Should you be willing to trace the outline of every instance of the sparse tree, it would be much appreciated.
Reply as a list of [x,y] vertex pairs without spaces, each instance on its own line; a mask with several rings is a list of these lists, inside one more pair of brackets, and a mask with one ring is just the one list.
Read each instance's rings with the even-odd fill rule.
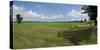
[[82,23],[83,23],[83,20],[79,21]]
[[88,19],[84,19],[84,22],[88,21],[86,20]]
[[20,24],[21,23],[23,18],[22,18],[20,14],[18,14],[16,15],[17,21],[17,23]]

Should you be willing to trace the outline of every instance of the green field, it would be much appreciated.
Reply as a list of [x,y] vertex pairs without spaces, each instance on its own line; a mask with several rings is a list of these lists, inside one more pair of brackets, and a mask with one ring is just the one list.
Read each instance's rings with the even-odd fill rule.
[[[60,32],[66,31],[69,32],[71,31],[72,33],[74,31],[75,33],[75,31],[79,33],[81,32],[77,31],[78,30],[82,30],[84,28],[90,28],[91,27],[91,29],[96,30],[95,27],[96,26],[92,26],[90,24],[82,23],[76,23],[72,22],[74,23],[60,22],[24,22],[20,24],[17,24],[15,21],[13,24],[13,47],[14,49],[18,48],[16,49],[21,48],[33,48],[46,47],[50,47],[65,46],[70,46],[74,45],[71,41],[65,38],[61,35],[61,36],[62,37],[58,36],[59,31]],[[80,46],[81,45],[88,44],[96,44],[97,43],[96,36],[96,31],[91,32],[94,34],[90,36],[92,37],[88,40],[89,41],[85,40],[79,41]],[[85,33],[86,31],[83,30],[81,33]],[[89,29],[87,32],[90,31]],[[79,34],[78,36],[80,36]]]

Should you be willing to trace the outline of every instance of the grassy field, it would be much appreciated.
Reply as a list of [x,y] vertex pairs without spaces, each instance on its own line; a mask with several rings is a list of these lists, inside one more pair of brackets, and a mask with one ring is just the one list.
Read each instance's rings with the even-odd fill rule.
[[[65,46],[70,46],[74,45],[70,40],[66,39],[63,37],[58,36],[58,33],[64,31],[71,31],[79,29],[91,27],[90,24],[80,23],[69,23],[65,22],[67,23],[63,22],[53,22],[55,23],[51,22],[50,23],[48,22],[24,22],[20,24],[17,24],[15,21],[13,24],[13,46],[15,49],[18,48],[16,49],[21,48],[33,48],[46,47],[50,47]],[[80,41],[79,43],[80,45],[87,44],[96,44],[97,43],[96,40],[96,32],[94,31],[95,32],[91,32],[95,34],[91,35],[91,37],[88,41],[84,40]],[[95,30],[94,26],[92,26],[92,30],[93,28]],[[82,31],[84,32],[80,32],[83,33],[87,31]],[[89,29],[88,31],[90,31]],[[80,36],[79,34],[78,36]]]

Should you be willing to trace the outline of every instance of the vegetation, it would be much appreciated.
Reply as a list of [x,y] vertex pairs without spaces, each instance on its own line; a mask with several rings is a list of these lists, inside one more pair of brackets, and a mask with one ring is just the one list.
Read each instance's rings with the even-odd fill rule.
[[79,22],[68,22],[70,23],[64,22],[24,22],[21,24],[17,24],[15,21],[13,24],[13,45],[14,49],[18,48],[16,49],[21,48],[21,49],[24,48],[31,48],[46,47],[50,47],[65,46],[77,45],[90,44],[96,44],[97,42],[96,38],[97,40],[96,31],[96,27],[90,24],[83,23]]
[[[84,39],[87,43],[91,43],[92,42],[87,42],[90,40],[93,33],[94,32],[96,32],[96,28],[87,27],[83,28],[85,27],[81,28],[69,30],[65,30],[65,31],[58,32],[58,36],[60,36],[61,38],[61,36],[65,38],[66,39],[67,39],[72,43],[74,44],[72,45],[80,45],[79,41],[80,42],[82,42]],[[93,35],[96,36],[96,35],[97,34]],[[96,43],[96,42],[95,41],[95,43]]]
[[97,25],[97,6],[93,6],[87,5],[89,6],[85,5],[81,8],[85,11],[81,13],[85,14],[89,14],[87,15],[91,18],[89,19],[95,21],[95,25]]
[[17,21],[17,23],[20,24],[21,23],[23,18],[22,18],[20,14],[18,14],[16,15]]
[[[33,48],[44,47],[48,47],[63,46],[76,45],[91,44],[96,44],[97,42],[97,29],[96,24],[97,26],[97,19],[96,21],[97,15],[97,7],[95,6],[83,6],[83,8],[81,8],[85,11],[81,13],[85,14],[87,13],[90,18],[91,21],[87,21],[86,19],[79,21],[63,22],[37,22],[39,21],[31,22],[24,22],[22,23],[22,19],[23,19],[20,14],[17,14],[16,16],[17,20],[17,24],[15,21],[13,24],[13,44],[14,48]],[[92,24],[95,23],[95,25]],[[21,22],[22,24],[20,24]]]

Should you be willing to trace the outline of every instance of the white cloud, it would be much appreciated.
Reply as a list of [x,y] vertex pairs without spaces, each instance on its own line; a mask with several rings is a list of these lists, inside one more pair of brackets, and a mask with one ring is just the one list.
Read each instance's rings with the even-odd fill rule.
[[56,14],[54,15],[52,15],[47,18],[50,19],[54,19],[63,18],[65,16],[61,14],[58,15]]
[[72,21],[78,20],[78,21],[86,19],[89,20],[89,18],[87,14],[84,14],[80,13],[84,11],[82,10],[78,11],[74,9],[71,10],[71,11],[67,13],[66,17],[67,17]]
[[25,9],[24,7],[13,5],[13,18],[15,19],[17,14],[22,14],[20,15],[24,18],[32,18],[45,19],[54,19],[63,17],[63,15],[61,14],[57,15],[59,14],[52,15],[42,14],[40,14],[34,11]]
[[35,12],[32,12],[32,10],[27,10],[23,7],[18,6],[14,5],[13,6],[13,16],[14,18],[17,14],[21,14],[22,17],[36,17],[41,16]]
[[77,11],[73,9],[67,14],[67,16],[74,17],[78,18],[79,17],[87,16],[87,14],[82,14],[81,12],[83,11]]
[[16,20],[16,16],[17,14],[21,14],[22,18],[23,16],[23,21],[24,19],[27,20],[34,20],[32,19],[37,20],[60,20],[58,19],[66,20],[70,19],[71,20],[79,20],[80,16],[82,20],[83,19],[85,18],[83,16],[87,17],[87,15],[85,14],[81,14],[82,11],[78,11],[74,10],[74,9],[67,13],[67,15],[60,14],[56,14],[52,15],[51,13],[51,15],[45,14],[40,14],[34,11],[25,9],[24,7],[20,6],[13,5],[13,19]]

